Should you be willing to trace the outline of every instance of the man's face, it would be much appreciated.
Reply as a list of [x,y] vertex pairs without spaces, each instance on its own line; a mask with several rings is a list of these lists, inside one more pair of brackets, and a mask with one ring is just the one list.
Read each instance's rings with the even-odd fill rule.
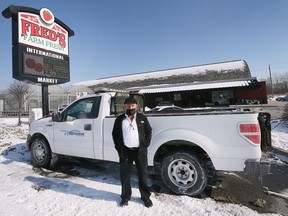
[[136,111],[137,107],[137,104],[135,103],[126,103],[128,104],[124,104],[124,106],[125,110],[130,109],[135,109]]

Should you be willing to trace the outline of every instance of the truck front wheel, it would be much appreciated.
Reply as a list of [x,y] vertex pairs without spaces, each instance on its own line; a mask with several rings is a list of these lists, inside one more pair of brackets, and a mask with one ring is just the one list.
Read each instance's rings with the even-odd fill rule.
[[201,193],[205,188],[207,184],[207,169],[203,161],[196,156],[193,152],[176,151],[169,154],[164,158],[161,169],[162,173],[162,177],[163,181],[168,188],[172,191],[177,194],[182,194],[191,196],[195,196]]
[[39,167],[49,168],[51,161],[51,151],[49,146],[46,140],[42,138],[37,138],[32,142],[31,149],[31,156],[32,162],[34,166]]

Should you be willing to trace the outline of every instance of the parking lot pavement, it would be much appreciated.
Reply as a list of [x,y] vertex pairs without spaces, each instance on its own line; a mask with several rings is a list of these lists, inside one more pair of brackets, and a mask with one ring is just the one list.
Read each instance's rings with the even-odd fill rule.
[[251,106],[250,107],[255,110],[261,112],[269,112],[271,115],[271,120],[280,119],[283,113],[284,109],[285,106],[288,102],[272,101],[268,101],[268,104],[259,105]]

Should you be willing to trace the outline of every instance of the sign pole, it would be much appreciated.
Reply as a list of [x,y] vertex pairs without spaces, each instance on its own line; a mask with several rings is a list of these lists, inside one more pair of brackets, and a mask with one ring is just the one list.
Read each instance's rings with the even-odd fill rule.
[[48,92],[48,85],[43,83],[41,86],[42,94],[42,105],[43,117],[49,114],[49,107]]

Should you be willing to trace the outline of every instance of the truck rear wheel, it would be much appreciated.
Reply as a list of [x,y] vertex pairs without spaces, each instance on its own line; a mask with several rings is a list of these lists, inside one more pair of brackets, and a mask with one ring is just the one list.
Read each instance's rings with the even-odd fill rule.
[[163,161],[161,169],[162,173],[162,177],[163,181],[168,188],[177,194],[182,194],[191,196],[195,196],[201,193],[205,188],[207,184],[207,169],[203,161],[198,158],[195,154],[191,152],[175,151],[166,156]]
[[51,159],[51,151],[49,145],[45,139],[41,138],[37,138],[32,142],[31,149],[31,157],[33,165],[37,167],[41,167],[48,168],[50,167]]

